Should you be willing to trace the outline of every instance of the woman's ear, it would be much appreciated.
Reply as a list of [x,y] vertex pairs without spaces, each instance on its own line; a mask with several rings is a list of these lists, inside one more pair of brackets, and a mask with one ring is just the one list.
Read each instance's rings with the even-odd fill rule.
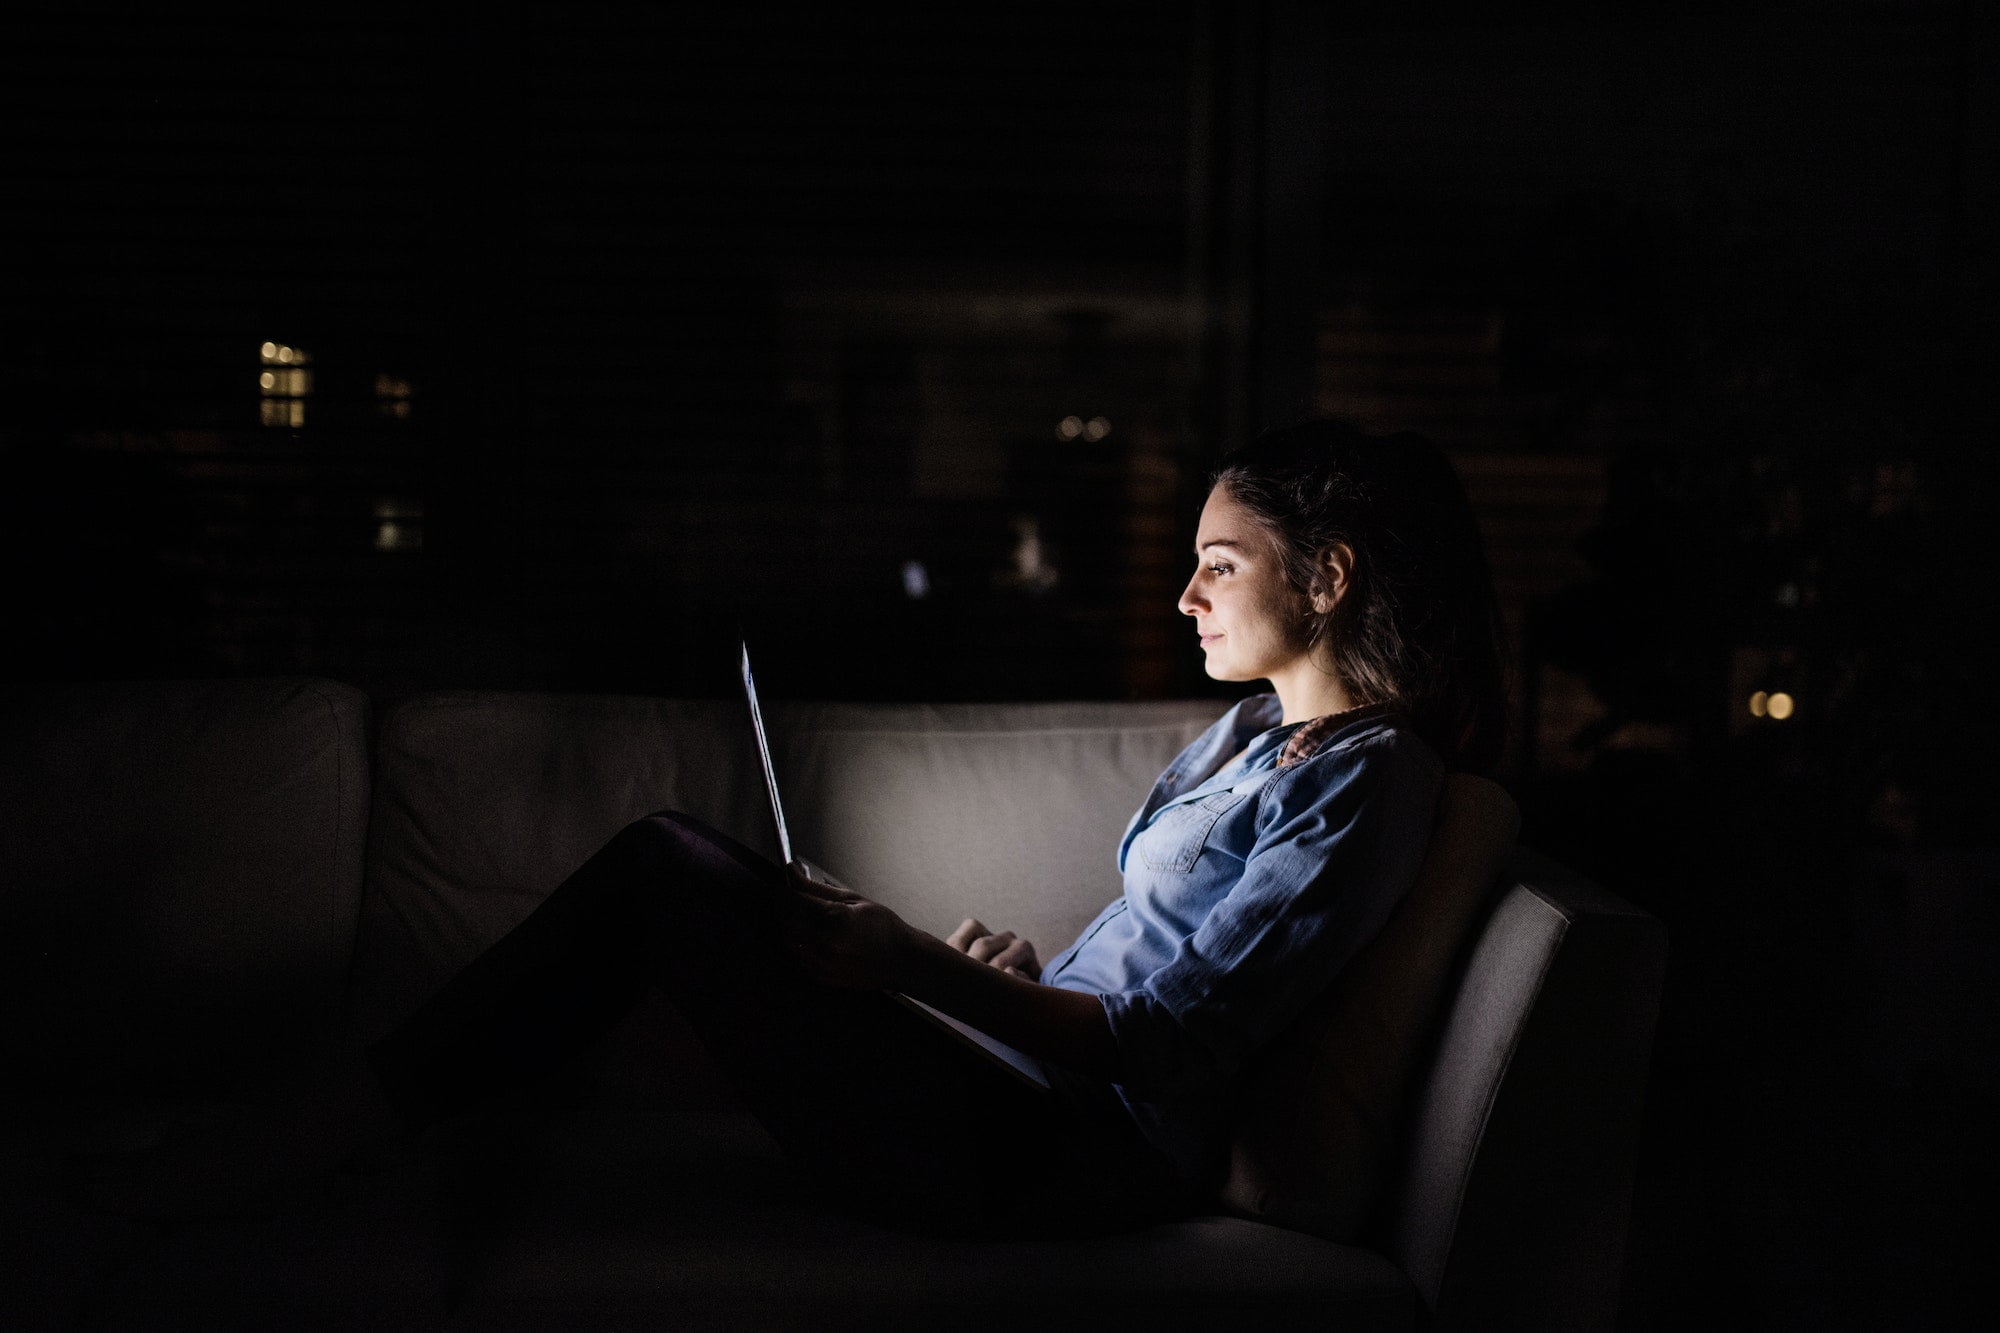
[[1329,546],[1320,556],[1318,573],[1311,599],[1314,613],[1325,614],[1334,609],[1350,588],[1353,563],[1353,550],[1348,544],[1336,542]]

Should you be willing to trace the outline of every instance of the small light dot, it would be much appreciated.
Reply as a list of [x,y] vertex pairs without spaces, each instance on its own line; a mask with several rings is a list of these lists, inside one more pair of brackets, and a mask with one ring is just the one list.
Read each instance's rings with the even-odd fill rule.
[[1110,433],[1111,425],[1106,418],[1099,416],[1093,418],[1083,426],[1082,433],[1087,440],[1094,442],[1103,439]]
[[1769,697],[1766,692],[1761,690],[1755,692],[1749,697],[1748,704],[1749,711],[1753,716],[1761,718],[1767,715],[1767,706]]
[[1778,692],[1770,695],[1768,702],[1768,713],[1773,720],[1784,720],[1790,717],[1794,710],[1794,700],[1788,693]]
[[267,362],[277,359],[278,348],[275,343],[267,341],[261,345],[261,358]]
[[276,360],[282,364],[289,364],[293,359],[293,349],[288,346],[278,346],[276,353]]
[[1085,427],[1081,418],[1071,415],[1062,419],[1057,428],[1058,436],[1065,440],[1073,440],[1083,433]]
[[262,388],[268,390],[274,388],[276,383],[276,377],[272,372],[266,371],[260,374],[259,383]]

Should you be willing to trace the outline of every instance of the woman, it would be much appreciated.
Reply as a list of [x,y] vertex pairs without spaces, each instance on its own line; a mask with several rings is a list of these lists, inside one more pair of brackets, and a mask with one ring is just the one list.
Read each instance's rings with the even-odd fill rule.
[[[1500,699],[1492,598],[1474,520],[1448,461],[1418,437],[1372,438],[1335,423],[1312,423],[1270,433],[1223,461],[1198,524],[1195,571],[1181,597],[1214,679],[1271,683],[1230,710],[1167,768],[1128,827],[1118,853],[1127,891],[1046,966],[1030,943],[969,919],[946,940],[930,937],[863,895],[778,867],[683,815],[657,814],[626,829],[368,1058],[404,1124],[426,1122],[551,1071],[656,984],[674,999],[753,1110],[811,1177],[853,1205],[894,1220],[975,1232],[1080,1230],[1130,1224],[1197,1206],[1215,1182],[1236,1075],[1376,932],[1417,873],[1445,767],[1485,767],[1498,752]],[[893,991],[927,1002],[1043,1062],[1048,1088],[1015,1077],[894,999]],[[329,1100],[321,1117],[351,1116],[367,1097]]]

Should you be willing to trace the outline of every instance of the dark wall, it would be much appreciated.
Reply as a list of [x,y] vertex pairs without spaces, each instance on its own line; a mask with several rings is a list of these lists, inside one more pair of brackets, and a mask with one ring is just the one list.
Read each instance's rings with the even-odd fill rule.
[[[1089,585],[1092,526],[1065,518],[1117,484],[1122,457],[1184,448],[1186,332],[1181,328],[1192,19],[1184,8],[1023,6],[850,15],[755,3],[695,10],[649,6],[54,7],[31,27],[14,85],[27,105],[10,168],[28,215],[10,313],[13,452],[63,491],[87,474],[106,492],[146,491],[160,531],[138,535],[108,512],[50,519],[36,540],[199,593],[176,648],[99,623],[87,651],[64,646],[104,584],[94,576],[52,591],[40,609],[46,670],[325,670],[388,687],[467,683],[700,690],[727,680],[687,665],[746,618],[817,694],[977,694],[1003,688],[1119,694],[1119,598]],[[1019,510],[1079,547],[1063,593],[1022,606],[1006,580]],[[300,428],[260,426],[258,347],[269,339],[310,353],[314,383]],[[1083,641],[1066,668],[967,676],[1018,637],[1019,623]],[[899,672],[841,645],[886,634],[948,647]],[[1106,439],[1064,449],[1057,424],[1074,413],[1116,422]],[[383,416],[373,394],[383,374],[410,385],[406,417]],[[921,561],[934,597],[907,595],[906,562]],[[383,544],[378,511],[399,515],[405,542]]]

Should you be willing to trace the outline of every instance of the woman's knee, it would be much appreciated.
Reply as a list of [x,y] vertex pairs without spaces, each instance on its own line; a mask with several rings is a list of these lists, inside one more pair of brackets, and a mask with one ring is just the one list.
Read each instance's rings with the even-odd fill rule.
[[693,816],[669,809],[664,809],[639,818],[620,831],[619,837],[644,842],[656,842],[683,843],[691,839],[712,842],[716,834],[712,827]]
[[662,810],[638,819],[621,830],[605,848],[607,853],[632,859],[660,870],[768,878],[778,873],[770,863],[696,817],[672,810]]
[[698,844],[711,844],[717,835],[712,828],[694,817],[671,810],[662,810],[642,817],[624,826],[606,846],[627,846],[637,848],[670,848]]
[[752,862],[759,859],[734,839],[697,817],[676,810],[660,810],[635,821],[626,831],[642,841],[692,850],[704,858],[718,854],[740,862]]

